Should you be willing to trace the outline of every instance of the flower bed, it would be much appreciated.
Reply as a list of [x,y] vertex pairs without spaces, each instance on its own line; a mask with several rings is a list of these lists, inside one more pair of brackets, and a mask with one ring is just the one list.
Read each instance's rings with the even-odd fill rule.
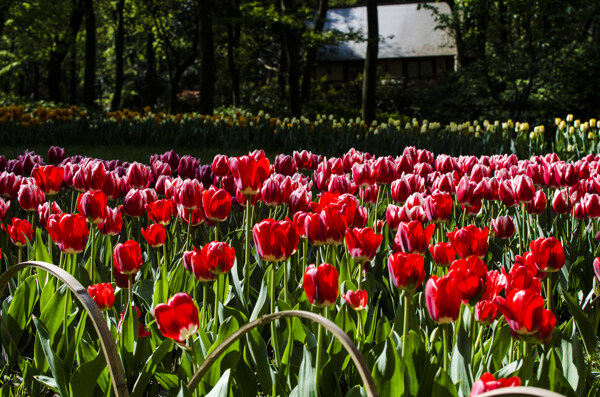
[[[152,156],[147,165],[68,156],[58,146],[49,149],[48,162],[31,152],[0,164],[1,269],[5,271],[28,259],[54,263],[84,285],[100,310],[120,360],[107,365],[121,367],[130,395],[186,394],[188,382],[207,357],[239,328],[265,314],[293,310],[313,311],[332,321],[359,348],[380,395],[469,395],[502,386],[527,385],[553,390],[565,395],[594,395],[597,391],[596,332],[600,318],[597,297],[600,263],[598,245],[600,206],[600,158],[590,155],[574,162],[561,161],[556,153],[519,160],[515,155],[453,157],[407,146],[398,157],[377,157],[353,149],[334,159],[304,151],[268,159],[261,150],[238,157],[216,156],[211,163],[169,152]],[[44,270],[24,269],[12,278],[3,297],[1,334],[4,390],[35,395],[51,390],[62,395],[107,395],[113,387],[99,341],[90,323],[94,321],[73,300],[68,289]],[[283,317],[252,329],[225,349],[199,381],[197,394],[216,393],[290,395],[362,395],[365,381],[337,335],[306,319]]]

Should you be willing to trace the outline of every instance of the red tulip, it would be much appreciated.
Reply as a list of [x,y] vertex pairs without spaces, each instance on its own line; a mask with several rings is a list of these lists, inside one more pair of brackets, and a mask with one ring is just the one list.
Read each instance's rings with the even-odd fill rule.
[[381,157],[376,159],[374,165],[375,170],[375,174],[376,180],[378,184],[390,184],[395,180],[397,176],[397,172],[395,163],[389,158],[385,157]]
[[267,158],[263,157],[258,160],[251,156],[242,156],[240,157],[234,157],[229,159],[229,167],[234,178],[238,190],[245,195],[254,195],[258,193],[262,184],[267,178],[271,170],[270,164]]
[[412,221],[410,222],[401,222],[398,229],[396,236],[393,243],[393,251],[396,252],[417,253],[423,255],[427,249],[435,228],[435,224],[430,224],[424,229],[420,221]]
[[187,179],[195,177],[196,170],[199,164],[198,160],[194,157],[189,155],[185,155],[180,158],[179,164],[177,170],[178,175],[182,178]]
[[110,283],[103,283],[99,284],[95,284],[88,287],[87,291],[99,308],[101,310],[106,310],[112,308],[114,304],[115,299],[114,290]]
[[500,313],[494,301],[482,300],[477,302],[474,308],[474,312],[476,320],[484,325],[488,325],[492,323],[499,317]]
[[146,210],[148,218],[154,223],[159,223],[163,225],[167,225],[171,223],[172,216],[176,214],[174,203],[172,199],[162,199],[146,204]]
[[563,248],[560,242],[556,238],[552,237],[547,238],[541,237],[530,242],[530,249],[533,256],[533,261],[539,269],[545,272],[555,272],[561,269],[565,264],[565,256]]
[[[63,213],[61,209],[57,203],[54,200],[52,203],[52,210],[50,215],[50,206],[48,202],[46,202],[38,206],[38,217],[40,224],[43,228],[46,228],[49,216],[52,214],[61,214]],[[0,216],[0,220],[3,218]]]
[[432,319],[438,323],[443,324],[453,323],[459,315],[462,297],[461,292],[453,278],[446,276],[439,278],[434,275],[427,282],[425,288],[425,295],[428,311]]
[[521,203],[525,203],[529,202],[533,199],[535,192],[535,187],[533,181],[528,176],[524,175],[517,175],[514,180],[514,190],[517,202]]
[[226,243],[214,241],[206,245],[200,250],[194,247],[192,251],[188,251],[184,252],[183,262],[186,269],[194,274],[197,280],[205,282],[214,280],[215,276],[226,273],[231,270],[235,262],[235,250]]
[[24,179],[19,189],[18,196],[18,200],[20,207],[26,211],[33,211],[37,210],[38,206],[46,201],[46,196],[43,192],[34,182]]
[[106,216],[107,198],[104,192],[100,190],[90,190],[78,196],[77,203],[77,208],[79,213],[87,218],[89,222],[96,224],[104,222]]
[[211,168],[214,175],[218,177],[222,177],[228,175],[230,171],[229,170],[229,159],[226,155],[216,154],[211,165]]
[[145,211],[146,205],[151,203],[157,200],[156,192],[152,189],[131,189],[125,197],[122,208],[122,211],[126,214],[132,217],[139,217],[143,215]]
[[526,208],[529,214],[541,214],[544,210],[546,208],[547,202],[545,194],[542,190],[537,190],[531,202],[526,203]]
[[60,163],[65,159],[66,155],[66,153],[64,149],[60,147],[56,146],[51,146],[48,151],[48,158],[50,163],[54,165],[58,165]]
[[169,299],[167,303],[157,305],[154,309],[154,314],[159,331],[166,337],[173,339],[179,343],[185,343],[186,340],[197,332],[199,327],[199,316],[198,309],[193,300],[187,293],[177,293]]
[[253,239],[259,256],[266,261],[280,261],[289,258],[296,250],[299,242],[299,238],[293,224],[289,219],[284,221],[277,221],[270,218],[262,221],[254,226],[253,231]]
[[363,188],[370,186],[376,183],[376,179],[375,170],[370,164],[366,163],[354,163],[351,169],[352,177],[357,186]]
[[106,194],[107,198],[111,200],[116,200],[120,198],[124,195],[124,190],[126,189],[124,180],[115,172],[108,172],[105,179],[102,187],[102,191]]
[[513,236],[515,232],[515,227],[513,222],[509,215],[501,216],[492,220],[491,225],[494,232],[500,239],[504,239],[509,238]]
[[89,190],[99,190],[103,188],[107,173],[104,162],[91,159],[84,163],[81,163],[78,171],[73,174],[73,186],[77,191],[82,192]]
[[540,280],[534,276],[536,271],[540,271],[536,268],[534,271],[530,266],[517,262],[511,269],[507,277],[506,288],[506,294],[510,293],[513,290],[531,289],[535,292],[539,294],[542,288]]
[[457,229],[453,232],[448,232],[447,235],[456,252],[461,258],[465,259],[473,255],[483,259],[487,253],[488,247],[488,228],[486,227],[482,229],[473,225],[469,225],[461,229]]
[[16,175],[14,173],[10,173],[4,170],[0,175],[0,195],[5,198],[11,200],[17,199],[18,193],[23,180],[22,176]]
[[508,207],[516,206],[519,202],[516,194],[514,185],[512,179],[506,179],[500,183],[498,191],[499,198],[504,205]]
[[2,229],[8,234],[13,244],[19,247],[27,244],[27,241],[31,242],[33,235],[33,230],[31,224],[27,220],[16,218],[12,218],[12,224],[1,224]]
[[453,200],[451,195],[447,193],[441,192],[435,192],[426,198],[425,212],[429,221],[435,223],[448,221],[452,212],[453,204]]
[[145,240],[150,246],[154,248],[162,246],[166,242],[167,236],[165,226],[159,223],[149,225],[146,229],[142,228],[141,232]]
[[357,290],[355,291],[349,290],[344,294],[342,294],[342,298],[346,301],[351,308],[357,311],[360,311],[365,309],[367,305],[368,299],[368,295],[367,291],[363,290]]
[[496,379],[491,373],[485,372],[473,385],[471,392],[469,397],[473,397],[480,394],[493,390],[508,387],[520,386],[521,382],[519,378],[515,376],[508,378],[500,378]]
[[10,207],[10,201],[4,201],[0,196],[0,222],[2,222],[2,221],[6,216]]
[[100,223],[97,225],[100,232],[105,235],[113,236],[117,234],[121,231],[122,227],[123,220],[121,212],[118,208],[114,208],[106,207],[106,215],[103,223]]
[[530,289],[519,290],[515,289],[509,292],[506,298],[499,296],[496,299],[497,305],[509,324],[513,337],[520,340],[524,340],[530,343],[537,344],[550,342],[552,337],[552,331],[556,322],[556,317],[552,311],[544,309],[545,302],[540,294]]
[[422,283],[426,275],[424,269],[424,263],[422,255],[411,253],[398,252],[388,257],[388,269],[390,277],[396,287],[402,289],[413,290],[419,287]]
[[295,215],[297,213],[301,211],[309,211],[310,207],[310,203],[312,200],[312,192],[306,187],[300,186],[292,191],[288,199],[289,203],[289,210],[291,215]]
[[552,201],[552,206],[554,210],[557,214],[565,214],[569,212],[572,208],[573,204],[567,189],[560,190],[556,190],[554,197]]
[[49,166],[34,167],[30,175],[35,179],[36,183],[46,195],[53,195],[58,193],[63,183],[64,173],[63,168],[51,165],[47,165]]
[[202,250],[193,247],[193,251],[185,251],[183,255],[183,264],[186,270],[193,273],[196,279],[201,282],[208,282],[214,280],[216,276],[206,259],[206,255],[202,255]]
[[586,218],[600,218],[600,195],[596,194],[592,194],[586,193],[581,201],[581,205],[586,216]]
[[142,257],[141,249],[138,243],[133,240],[129,240],[124,243],[117,244],[113,251],[113,258],[116,269],[121,273],[127,275],[135,275],[141,267],[143,262]]
[[595,258],[593,262],[593,267],[595,275],[599,283],[600,281],[600,258]]
[[127,190],[135,189],[143,189],[148,188],[150,180],[151,174],[150,168],[146,165],[135,162],[130,165],[127,171],[126,178]]
[[303,287],[310,303],[318,307],[325,307],[330,306],[336,303],[338,295],[338,285],[339,275],[337,270],[329,264],[324,263],[315,268],[315,265],[310,265],[306,270],[303,279]]
[[69,254],[84,252],[89,234],[89,228],[85,217],[78,214],[56,214],[49,217],[47,225],[47,230],[52,239],[62,252]]
[[174,198],[176,203],[182,206],[187,209],[196,210],[202,208],[202,195],[204,188],[201,183],[194,179],[187,179],[177,186]]
[[412,190],[409,184],[407,179],[403,178],[394,180],[391,184],[390,190],[391,194],[391,197],[394,202],[400,203],[404,203],[412,193]]
[[377,198],[379,193],[379,185],[375,183],[375,184],[365,187],[361,188],[360,191],[360,196],[364,204],[374,204],[377,202]]
[[203,209],[191,210],[186,208],[182,205],[178,203],[177,208],[178,217],[187,224],[189,223],[194,227],[199,225],[203,223],[206,219]]
[[273,167],[276,173],[288,176],[294,175],[298,170],[297,164],[292,156],[283,154],[278,154],[275,158]]
[[429,250],[437,266],[449,267],[456,257],[456,252],[450,243],[440,242],[434,245],[432,244],[429,245]]
[[471,256],[467,259],[459,259],[454,261],[450,266],[448,276],[455,280],[457,288],[461,291],[462,297],[464,303],[473,303],[478,300],[484,291],[485,285],[487,278],[487,268],[484,262],[480,259],[474,256]]
[[382,235],[375,234],[375,231],[371,228],[355,228],[353,229],[346,229],[346,237],[345,239],[347,248],[350,255],[354,259],[356,263],[360,263],[371,262],[375,257],[378,249],[383,239]]

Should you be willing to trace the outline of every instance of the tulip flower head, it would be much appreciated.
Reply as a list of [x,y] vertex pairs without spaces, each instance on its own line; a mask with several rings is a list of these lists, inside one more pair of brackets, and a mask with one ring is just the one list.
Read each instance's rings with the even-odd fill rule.
[[77,203],[77,208],[79,213],[87,218],[89,222],[96,224],[103,223],[106,216],[107,200],[106,194],[100,190],[90,190],[78,196]]
[[297,249],[299,241],[299,237],[292,222],[288,219],[280,222],[270,218],[262,221],[254,226],[253,231],[253,239],[259,256],[265,261],[277,262],[289,258]]
[[447,235],[456,252],[461,258],[465,259],[473,255],[483,259],[487,253],[488,247],[488,228],[486,227],[482,229],[471,224],[460,229],[457,229],[453,232],[448,232]]
[[146,229],[142,228],[141,232],[146,242],[153,248],[160,247],[165,244],[167,237],[165,226],[159,223],[155,223],[147,227]]
[[530,249],[533,256],[533,261],[539,269],[545,272],[555,272],[561,269],[565,264],[565,255],[564,250],[559,240],[554,237],[544,238],[544,236],[530,242]]
[[159,331],[166,337],[174,340],[179,343],[183,343],[197,332],[199,328],[199,316],[198,309],[190,296],[186,293],[177,293],[169,299],[167,303],[157,305],[154,309],[154,314]]
[[363,290],[357,290],[355,291],[349,290],[344,294],[342,294],[342,297],[353,310],[360,311],[366,308],[368,300],[368,295],[367,291]]
[[61,167],[57,167],[53,165],[47,165],[49,166],[34,167],[30,175],[35,179],[36,183],[40,188],[46,195],[54,195],[58,193],[63,183],[64,173],[64,169]]
[[89,230],[85,216],[77,214],[53,214],[48,218],[47,228],[48,232],[52,239],[62,252],[69,254],[80,253],[84,251],[89,235]]
[[514,376],[510,378],[495,378],[493,374],[486,372],[481,376],[481,378],[474,382],[472,389],[469,397],[474,397],[480,394],[490,391],[502,388],[509,387],[520,386],[521,384],[520,378]]
[[254,195],[259,192],[263,182],[267,179],[271,171],[271,167],[268,159],[265,157],[256,158],[248,155],[249,156],[233,157],[229,159],[229,167],[232,174],[238,190],[245,195]]
[[327,307],[336,303],[338,295],[338,289],[339,273],[332,265],[325,263],[315,267],[315,265],[310,265],[306,270],[303,279],[303,287],[310,303],[318,307]]
[[362,228],[346,229],[346,245],[349,253],[356,263],[360,263],[371,262],[376,257],[377,251],[383,240],[383,236],[375,233],[374,229],[366,227],[368,228]]
[[107,310],[113,307],[115,299],[114,290],[111,283],[102,283],[92,285],[87,288],[87,292],[102,311]]
[[141,249],[138,243],[133,240],[129,240],[124,243],[117,244],[113,251],[113,258],[116,269],[121,273],[127,275],[135,275],[139,270],[143,262]]
[[439,242],[434,245],[432,244],[429,245],[429,251],[432,255],[433,259],[437,266],[449,267],[456,258],[456,253],[451,243]]
[[13,244],[19,247],[26,245],[27,241],[31,241],[33,237],[33,229],[31,225],[27,220],[16,218],[12,218],[12,224],[2,224],[1,226],[4,231],[8,234]]
[[390,278],[396,287],[401,289],[412,290],[416,289],[421,285],[425,278],[424,261],[422,255],[411,253],[398,252],[388,257],[388,269]]
[[459,315],[462,297],[461,291],[457,286],[455,281],[452,277],[444,276],[439,278],[434,275],[427,282],[425,288],[425,295],[428,311],[432,319],[438,323],[443,324],[448,324],[456,321]]
[[393,251],[397,252],[401,251],[407,253],[416,253],[423,255],[427,249],[435,228],[435,224],[430,224],[424,229],[420,221],[413,221],[409,222],[400,222],[397,233],[393,243]]

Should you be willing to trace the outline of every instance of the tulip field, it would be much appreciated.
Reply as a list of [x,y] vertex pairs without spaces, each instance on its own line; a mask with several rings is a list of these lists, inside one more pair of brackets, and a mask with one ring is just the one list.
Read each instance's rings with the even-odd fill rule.
[[595,146],[557,121],[558,134],[551,153],[542,153],[543,133],[526,144],[528,155],[451,155],[411,146],[380,156],[353,148],[336,157],[305,150],[269,157],[260,149],[238,157],[219,154],[210,160],[178,155],[174,150],[151,156],[147,163],[87,158],[53,145],[44,156],[28,151],[15,158],[0,157],[0,257],[1,319],[0,396],[365,396],[472,396],[504,386],[534,386],[567,396],[600,395],[600,370],[597,331],[600,320],[600,156],[593,154]]

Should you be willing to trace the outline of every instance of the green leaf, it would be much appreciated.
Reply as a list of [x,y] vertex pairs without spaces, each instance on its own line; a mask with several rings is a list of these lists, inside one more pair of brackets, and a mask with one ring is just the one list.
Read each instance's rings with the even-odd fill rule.
[[246,335],[247,346],[252,359],[252,363],[255,367],[260,384],[263,390],[272,390],[273,375],[269,363],[266,344],[265,344],[264,340],[256,329],[254,329]]
[[54,352],[51,347],[48,332],[42,322],[35,317],[32,317],[37,331],[37,335],[41,343],[42,348],[51,372],[56,383],[57,389],[59,393],[62,397],[69,397],[69,390],[66,381],[63,364],[60,358]]
[[383,347],[378,357],[372,370],[372,375],[377,389],[382,396],[388,396],[402,394],[404,393],[404,388],[403,377],[400,368],[400,362],[393,341],[388,338],[383,343]]
[[432,391],[433,391],[432,395],[438,397],[446,397],[444,396],[453,397],[457,397],[458,395],[456,387],[446,372],[440,367],[434,379],[433,384]]
[[166,303],[169,297],[169,284],[167,276],[167,271],[166,264],[162,264],[164,265],[160,266],[158,279],[156,281],[154,285],[154,294],[153,298],[152,307],[156,307],[157,305],[162,303]]
[[562,292],[564,299],[569,309],[575,320],[578,329],[584,342],[584,345],[588,354],[592,354],[595,350],[596,346],[596,336],[594,328],[592,324],[580,307],[576,299],[563,289]]
[[104,355],[100,350],[97,356],[94,360],[82,364],[76,369],[71,378],[71,395],[80,397],[91,396],[97,383],[97,380],[100,375],[106,368],[106,363]]
[[298,394],[301,396],[314,397],[318,397],[318,395],[315,382],[316,378],[316,373],[315,369],[312,365],[312,357],[308,348],[304,345],[303,354],[303,359],[300,368],[298,379]]
[[561,340],[561,361],[563,374],[570,385],[577,393],[577,395],[582,395],[585,385],[588,372],[588,366],[584,358],[581,345],[577,336],[577,333],[573,324],[573,319],[570,319],[563,330],[563,337]]
[[150,380],[161,363],[165,355],[173,349],[174,340],[168,339],[164,339],[159,345],[148,359],[136,381],[131,394],[131,397],[142,396]]
[[257,319],[266,310],[266,306],[268,295],[269,288],[268,287],[268,280],[270,280],[271,274],[273,271],[273,267],[269,266],[265,272],[261,282],[261,287],[259,295],[251,315],[249,321],[253,321]]
[[[7,326],[11,336],[15,343],[18,343],[33,312],[33,309],[37,301],[37,287],[36,280],[37,276],[33,275],[26,278],[19,286],[15,292],[7,312],[6,320]],[[11,341],[11,349],[14,347]]]
[[227,397],[229,393],[229,386],[231,370],[227,369],[222,375],[218,382],[206,396],[209,397]]
[[42,375],[35,375],[34,378],[36,380],[52,390],[53,391],[57,393],[59,393],[58,385],[57,384],[54,378]]
[[367,397],[367,395],[366,390],[362,387],[357,385],[357,386],[352,387],[348,392],[345,397]]
[[469,395],[473,382],[473,376],[471,366],[471,341],[465,328],[469,326],[470,322],[475,320],[471,318],[471,311],[467,309],[463,313],[462,320],[458,323],[455,331],[456,335],[456,341],[453,348],[450,366],[450,377],[455,384],[460,383],[460,387],[463,395]]

